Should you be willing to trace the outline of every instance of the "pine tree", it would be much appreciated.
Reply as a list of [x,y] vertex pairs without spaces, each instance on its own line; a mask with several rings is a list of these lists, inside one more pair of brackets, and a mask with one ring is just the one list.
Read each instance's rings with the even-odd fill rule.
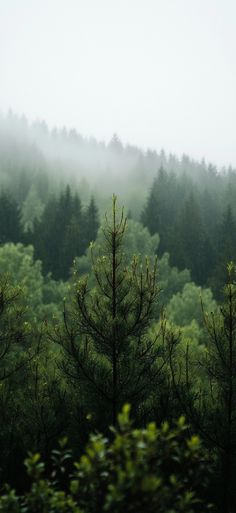
[[[170,355],[170,364],[175,391],[182,410],[186,414],[187,419],[203,438],[214,456],[215,473],[214,480],[214,485],[218,495],[219,509],[222,513],[230,513],[236,509],[236,498],[234,482],[236,459],[236,286],[234,278],[236,270],[232,262],[227,265],[228,273],[228,280],[224,290],[224,300],[217,312],[205,312],[204,303],[202,307],[206,330],[205,347],[197,362],[196,355],[190,356],[190,346],[187,342],[184,358],[184,371],[180,369],[180,365],[173,352]],[[196,379],[196,371],[201,379]]]
[[[208,333],[207,355],[204,364],[208,377],[210,386],[209,395],[205,403],[203,402],[207,424],[204,425],[204,430],[207,431],[208,441],[217,449],[219,457],[220,477],[221,512],[228,513],[236,509],[236,495],[234,489],[234,479],[236,459],[236,295],[235,274],[236,270],[235,266],[232,262],[227,265],[228,278],[224,291],[224,300],[222,304],[218,315],[205,315],[206,326]],[[211,407],[209,412],[209,399]]]
[[150,336],[149,329],[153,319],[154,309],[158,294],[156,279],[157,270],[155,265],[151,271],[148,262],[142,269],[135,256],[129,269],[124,263],[123,242],[127,221],[122,212],[118,214],[116,197],[113,197],[112,218],[106,217],[104,229],[104,244],[100,256],[95,257],[93,249],[91,256],[93,263],[93,271],[96,281],[96,288],[90,291],[87,277],[80,279],[76,282],[75,295],[71,305],[64,308],[64,325],[57,325],[50,337],[63,347],[63,370],[69,381],[76,383],[82,397],[85,392],[87,405],[92,402],[91,407],[100,409],[100,418],[107,417],[107,423],[116,422],[117,414],[124,401],[130,401],[137,410],[142,407],[161,379],[163,362],[162,348],[157,344],[156,336]]

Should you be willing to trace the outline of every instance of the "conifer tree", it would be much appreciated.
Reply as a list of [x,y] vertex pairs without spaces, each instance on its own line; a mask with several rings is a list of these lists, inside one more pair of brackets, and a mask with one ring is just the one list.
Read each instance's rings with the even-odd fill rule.
[[152,235],[158,233],[161,237],[168,223],[171,209],[171,205],[168,203],[169,187],[169,177],[166,171],[161,166],[157,175],[153,182],[146,204],[141,216],[141,220],[143,224],[147,227]]
[[163,358],[163,349],[157,342],[157,336],[150,334],[149,329],[153,320],[154,308],[158,295],[156,262],[152,270],[147,261],[144,267],[139,266],[138,260],[134,256],[130,268],[125,265],[123,250],[123,242],[127,221],[122,210],[118,213],[116,197],[114,195],[111,220],[107,215],[103,229],[104,243],[99,255],[95,257],[93,248],[91,254],[93,265],[92,270],[96,280],[96,287],[90,291],[87,277],[79,279],[75,285],[75,293],[71,306],[65,306],[63,325],[57,325],[51,334],[51,338],[63,347],[63,370],[69,381],[77,384],[81,397],[86,393],[86,404],[96,403],[100,410],[100,417],[107,418],[107,423],[116,422],[117,413],[124,402],[129,401],[133,404],[136,411],[143,406],[151,393],[156,392],[157,385],[162,378]]
[[34,232],[28,242],[34,243],[35,249],[36,257],[42,260],[44,273],[51,272],[54,278],[59,279],[68,279],[73,262],[73,260],[76,256],[80,256],[85,252],[84,241],[84,232],[86,228],[84,225],[84,217],[82,212],[81,201],[77,193],[73,196],[68,185],[65,190],[60,194],[59,198],[53,197],[49,198],[44,210],[41,221],[34,220]]
[[[210,414],[207,415],[208,422],[207,431],[211,441],[218,450],[220,463],[220,479],[222,490],[222,512],[229,513],[235,509],[236,505],[236,495],[234,491],[234,483],[233,478],[235,470],[236,456],[236,301],[235,266],[231,261],[227,266],[228,276],[228,280],[224,289],[224,301],[220,309],[220,315],[208,316],[205,317],[208,334],[207,356],[204,364],[210,382],[211,406]],[[205,408],[206,411],[209,407],[209,401]]]
[[80,256],[83,252],[82,251],[82,243],[83,233],[81,236],[82,226],[78,223],[78,219],[73,215],[65,230],[64,236],[61,243],[60,253],[61,259],[60,278],[64,279],[64,280],[68,279],[71,269],[73,266],[73,262],[76,256]]
[[[230,513],[236,509],[236,497],[234,485],[234,477],[236,461],[236,286],[234,278],[236,269],[232,261],[228,266],[228,280],[224,290],[224,300],[219,310],[214,313],[205,312],[203,303],[203,313],[207,332],[206,345],[201,358],[197,361],[193,354],[190,358],[189,344],[186,345],[185,364],[185,372],[181,370],[173,350],[170,354],[170,363],[174,387],[182,410],[186,415],[188,420],[201,435],[214,455],[215,471],[215,488],[217,492],[221,513]],[[200,378],[197,382],[194,376],[197,368]]]
[[22,232],[20,222],[20,214],[19,209],[15,201],[11,198],[12,197],[3,190],[0,195],[0,244],[8,242],[19,242],[22,236]]
[[99,222],[98,211],[93,195],[90,200],[90,202],[86,210],[84,218],[84,249],[83,253],[85,252],[88,247],[90,243],[90,242],[95,241],[97,234],[99,226]]
[[22,294],[20,287],[13,287],[9,282],[8,276],[1,275],[0,278],[0,382],[5,380],[20,368],[25,358],[25,354],[22,350],[27,348],[26,339],[27,341],[27,324],[24,320],[24,310],[21,305],[19,300]]
[[163,167],[160,167],[157,175],[153,182],[146,204],[141,216],[141,221],[149,230],[151,234],[159,233],[160,239],[160,243],[159,250],[161,254],[169,250],[170,244],[170,233],[175,219],[178,206],[177,204],[179,199],[178,195],[176,177],[175,173],[167,173]]
[[221,222],[218,228],[217,241],[217,256],[216,263],[212,271],[211,279],[210,280],[210,284],[215,294],[218,298],[222,299],[223,295],[222,295],[224,284],[227,279],[227,263],[236,259],[236,224],[234,216],[231,208],[229,204],[225,211]]
[[179,217],[175,225],[175,242],[173,246],[172,259],[173,264],[178,266],[181,269],[187,268],[191,270],[192,277],[195,282],[199,284],[205,283],[206,279],[206,273],[208,256],[210,252],[209,242],[206,236],[198,204],[193,194],[191,194],[184,204]]
[[21,303],[22,297],[22,289],[18,286],[12,286],[7,275],[1,275],[0,278],[0,415],[1,421],[0,442],[1,464],[1,480],[10,474],[14,474],[16,467],[16,447],[14,446],[15,434],[18,428],[15,421],[19,419],[14,406],[14,400],[17,394],[19,397],[18,384],[25,367],[29,361],[34,355],[32,350],[29,345],[30,339],[30,330],[29,325],[25,320],[25,310]]

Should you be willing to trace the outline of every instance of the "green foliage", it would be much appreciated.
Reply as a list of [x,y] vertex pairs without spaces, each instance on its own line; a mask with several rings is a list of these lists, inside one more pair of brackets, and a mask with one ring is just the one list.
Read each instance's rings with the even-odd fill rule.
[[17,414],[13,404],[15,396],[20,397],[20,387],[17,386],[21,381],[26,366],[34,354],[32,346],[32,334],[30,325],[26,320],[24,308],[22,306],[22,289],[18,286],[13,286],[9,281],[8,276],[1,276],[0,279],[0,413],[1,421],[0,442],[1,464],[1,473],[6,471],[6,467],[11,468],[11,454],[14,444],[14,434],[17,430],[17,426],[16,422]]
[[181,342],[178,349],[170,355],[170,364],[174,388],[181,407],[194,427],[201,433],[207,445],[211,448],[215,461],[215,480],[219,480],[216,486],[220,510],[228,513],[234,510],[236,502],[233,484],[233,480],[236,458],[235,446],[236,412],[236,370],[235,366],[236,358],[236,300],[235,267],[232,261],[228,266],[228,282],[225,287],[224,292],[225,299],[219,308],[214,311],[206,312],[207,306],[203,304],[203,311],[205,327],[204,338],[205,345],[201,352],[192,346],[192,338],[186,343],[185,348]]
[[[218,267],[217,259],[221,260],[222,246],[221,228],[224,212],[231,208],[233,221],[235,216],[236,172],[230,167],[221,173],[212,165],[207,166],[205,162],[196,162],[185,155],[180,159],[173,154],[167,155],[163,150],[159,153],[149,150],[144,153],[139,148],[128,145],[124,148],[118,138],[113,139],[109,145],[97,142],[94,138],[89,139],[84,138],[74,130],[49,130],[45,123],[33,123],[32,127],[24,118],[19,118],[11,113],[5,118],[1,116],[0,123],[0,187],[4,189],[6,198],[0,197],[0,239],[4,242],[26,241],[35,245],[37,257],[43,262],[44,273],[52,272],[55,278],[68,278],[69,272],[67,265],[71,266],[74,256],[68,252],[66,261],[59,259],[60,247],[65,226],[55,222],[55,205],[64,208],[59,200],[62,189],[68,183],[73,193],[79,193],[81,200],[87,205],[89,201],[90,191],[94,192],[96,202],[102,212],[111,194],[115,190],[135,218],[139,219],[142,211],[142,221],[152,234],[158,233],[160,237],[159,254],[167,253],[171,254],[171,264],[182,270],[187,267],[192,273],[192,279],[201,285],[210,285],[219,298],[225,278],[224,271],[226,262],[224,257]],[[12,199],[22,207],[32,187],[37,195],[26,217],[26,222],[31,223],[41,209],[39,200],[45,204],[51,195],[55,195],[54,207],[50,204],[42,218],[42,223],[35,220],[35,234],[29,238],[19,230],[19,208],[17,216],[13,212],[18,205],[13,206]],[[90,231],[86,218],[89,208],[83,210],[83,221],[79,231],[79,242],[76,254],[83,255],[89,241],[94,240],[94,225]],[[234,247],[234,230],[229,230],[228,243]],[[228,253],[227,260],[234,257]],[[28,216],[32,210],[32,219]]]
[[53,197],[49,198],[40,221],[35,218],[33,233],[29,236],[29,241],[34,244],[37,257],[42,261],[44,274],[50,272],[55,279],[67,279],[75,257],[83,255],[90,242],[96,237],[98,226],[98,211],[94,200],[92,197],[87,208],[83,209],[78,193],[72,194],[69,185],[65,190],[57,197]]
[[0,243],[3,244],[7,242],[18,242],[21,238],[22,235],[20,223],[20,212],[17,204],[13,198],[7,193],[2,191],[0,195]]
[[[187,428],[184,418],[180,418],[175,428],[171,429],[166,421],[159,429],[155,423],[151,423],[144,429],[132,429],[129,417],[129,408],[126,404],[118,418],[118,427],[114,432],[114,438],[112,442],[100,435],[92,436],[85,453],[76,466],[76,476],[72,483],[72,490],[76,495],[85,513],[94,513],[98,511],[127,512],[179,512],[188,512],[201,511],[202,506],[198,495],[199,491],[204,485],[204,471],[203,454],[199,440],[197,436],[187,437]],[[88,498],[93,497],[92,503]]]
[[162,305],[166,306],[168,302],[174,294],[181,293],[182,290],[186,283],[190,282],[190,272],[186,269],[179,271],[176,267],[172,267],[170,263],[170,256],[168,253],[164,253],[158,261],[158,272],[160,289],[161,293],[160,296],[160,300]]
[[20,287],[13,287],[9,282],[8,278],[1,276],[0,281],[0,382],[4,381],[23,365],[25,360],[25,355],[23,351],[23,346],[27,351],[27,341],[29,330],[29,324],[25,321],[24,310],[21,305],[21,300],[22,292]]
[[[33,357],[29,359],[22,375],[22,380],[21,387],[13,401],[15,411],[19,411],[18,416],[18,423],[15,432],[20,439],[24,432],[24,436],[21,442],[24,446],[25,453],[29,447],[31,451],[40,451],[47,462],[48,460],[50,451],[56,439],[63,431],[65,427],[65,421],[68,425],[68,407],[65,401],[65,390],[63,382],[60,378],[60,374],[57,367],[58,356],[57,348],[49,347],[46,343],[46,338],[43,331],[34,346]],[[24,403],[23,412],[20,409]]]
[[[138,222],[128,218],[123,241],[124,255],[124,261],[128,264],[135,254],[144,265],[147,258],[154,263],[158,250],[160,239],[158,234],[150,235],[148,229]],[[170,257],[168,253],[164,253],[158,260],[158,275],[160,294],[160,303],[165,306],[172,295],[182,290],[184,285],[190,280],[190,273],[188,270],[178,271],[178,269],[170,266]],[[92,278],[91,268],[92,264],[90,256],[90,251],[89,247],[85,255],[76,259],[76,267],[80,275],[89,274],[90,284],[94,286],[95,282]],[[93,252],[95,256],[101,255],[104,239],[103,228],[100,227],[95,243],[93,247]]]
[[182,416],[172,430],[166,421],[159,429],[155,423],[149,423],[145,429],[133,429],[129,417],[130,405],[125,405],[118,417],[118,428],[114,429],[112,441],[100,434],[91,435],[85,452],[75,464],[75,471],[68,484],[68,492],[62,484],[58,489],[59,482],[57,478],[66,467],[67,461],[71,459],[71,454],[66,450],[64,440],[61,446],[61,450],[53,452],[54,469],[49,480],[44,477],[45,467],[38,453],[29,456],[25,462],[28,474],[32,484],[29,491],[19,498],[14,491],[7,488],[0,498],[0,512],[5,513],[37,513],[100,513],[104,512],[121,513],[125,512],[130,513],[153,513],[157,511],[161,513],[193,513],[202,511],[207,505],[203,498],[207,474],[203,450],[198,436],[188,436],[188,428]]
[[33,308],[37,308],[42,301],[42,291],[43,279],[41,271],[41,262],[39,261],[34,262],[33,256],[34,250],[32,246],[25,247],[22,243],[17,244],[9,243],[0,247],[0,262],[1,272],[9,275],[14,284],[20,284],[23,289],[24,287],[25,295],[25,300],[27,297],[27,304],[30,304]]
[[84,228],[83,226],[84,239],[83,244],[84,242],[84,249],[86,249],[92,241],[95,241],[99,227],[99,222],[98,209],[96,205],[94,197],[92,196],[89,203],[84,215]]
[[[140,223],[131,219],[127,219],[126,228],[123,239],[124,257],[124,261],[128,264],[133,257],[133,255],[137,255],[144,264],[146,257],[154,259],[159,245],[159,236],[156,234],[152,237],[148,230]],[[78,269],[80,274],[85,274],[91,272],[91,267],[90,248],[88,248],[85,256],[80,257],[76,261],[76,266]],[[104,243],[104,226],[101,226],[98,231],[93,248],[93,254],[98,257],[101,254]]]
[[128,262],[132,258],[134,254],[139,256],[143,261],[147,256],[153,259],[157,252],[160,240],[160,239],[158,234],[150,235],[148,229],[138,222],[131,219],[129,219],[127,223],[127,228],[124,239],[124,244],[125,254]]
[[43,462],[41,462],[39,453],[30,455],[25,461],[27,472],[32,483],[31,490],[22,497],[17,496],[14,490],[7,487],[5,491],[0,498],[0,512],[3,513],[83,513],[74,500],[71,495],[62,490],[57,490],[55,485],[43,476],[45,467]]
[[33,184],[30,189],[23,203],[21,210],[21,223],[25,232],[30,231],[32,232],[34,227],[34,222],[35,220],[39,221],[43,213],[44,205],[41,200],[37,192],[35,185]]
[[210,289],[203,289],[192,282],[184,285],[182,292],[177,292],[177,294],[173,295],[166,308],[166,313],[170,321],[171,321],[176,325],[182,327],[190,324],[193,319],[194,319],[202,329],[204,325],[204,320],[202,312],[202,304],[204,304],[204,308],[208,311],[214,313],[217,309],[217,305]]
[[235,219],[232,208],[228,205],[219,224],[217,236],[217,258],[214,266],[212,270],[209,282],[217,298],[223,301],[224,295],[223,288],[228,279],[227,272],[227,263],[235,259],[236,249],[236,224]]
[[68,286],[62,282],[54,282],[49,275],[45,279],[42,274],[42,263],[38,260],[34,261],[34,250],[33,246],[25,246],[20,243],[17,244],[9,243],[0,247],[0,263],[1,273],[9,275],[12,284],[21,287],[23,292],[20,297],[20,303],[25,309],[26,318],[31,322],[37,322],[53,315],[59,315],[62,307],[62,301]]
[[184,204],[174,226],[174,230],[178,233],[178,238],[176,237],[176,233],[174,233],[174,240],[173,249],[171,253],[175,259],[176,265],[181,269],[187,268],[191,270],[193,280],[199,284],[202,284],[206,282],[207,276],[206,270],[210,260],[209,256],[210,248],[210,243],[206,235],[201,215],[201,211],[193,193],[191,194]]
[[[68,485],[68,477],[63,472],[65,455],[53,454],[60,468],[60,478],[51,476],[50,452],[58,436],[69,435],[74,449],[80,453],[91,425],[96,431],[101,424],[106,430],[117,409],[127,400],[131,401],[135,426],[144,425],[147,419],[173,419],[184,411],[191,426],[201,434],[215,464],[214,480],[211,486],[214,497],[219,497],[220,513],[235,511],[234,476],[236,463],[235,442],[235,278],[233,264],[226,270],[226,262],[235,258],[236,172],[230,168],[221,174],[212,166],[192,161],[184,155],[180,161],[175,156],[148,150],[145,154],[135,147],[124,147],[116,136],[109,146],[85,139],[74,131],[49,131],[44,123],[30,127],[25,121],[10,115],[6,121],[7,133],[0,118],[0,255],[1,273],[8,273],[9,277],[0,277],[0,409],[1,425],[0,444],[1,460],[0,464],[1,480],[8,480],[23,490],[27,483],[22,467],[23,456],[28,449],[41,453],[45,465],[34,478],[43,483],[35,491],[46,490],[44,504],[33,496],[28,510],[70,511]],[[100,228],[95,246],[84,255],[89,242],[96,239],[98,224],[97,203],[103,212],[110,193],[116,187],[131,212],[117,257],[117,316],[112,310],[111,267],[107,247],[104,252],[104,231]],[[145,302],[152,288],[153,266],[158,252],[158,301],[152,304],[146,321],[133,331],[133,320],[140,306],[142,293]],[[2,512],[21,509],[16,493],[9,489],[1,503]],[[69,277],[73,259],[78,257],[79,284],[75,276],[75,287],[54,280]],[[64,296],[68,297],[64,313],[64,322],[56,332],[54,317],[63,318],[61,303]],[[223,302],[217,311],[210,289],[199,289],[198,285],[211,286],[215,296]],[[162,304],[167,305],[167,321],[159,322]],[[203,323],[199,294],[202,298],[203,311],[208,311]],[[143,208],[142,218],[145,228],[137,221]],[[190,283],[190,272],[196,284]],[[43,145],[39,151],[39,135]],[[105,452],[110,445],[105,441]],[[21,244],[32,243],[30,248]],[[82,276],[88,272],[88,279]],[[128,472],[127,484],[131,478]]]
[[[208,336],[207,353],[205,361],[203,362],[209,381],[208,397],[212,404],[210,412],[207,417],[208,422],[207,436],[211,438],[211,442],[220,454],[221,467],[222,507],[227,511],[235,510],[236,502],[236,497],[234,491],[234,478],[236,455],[236,341],[236,287],[235,278],[236,268],[234,263],[230,262],[227,267],[228,279],[224,289],[224,301],[221,305],[220,310],[216,315],[205,314],[205,319]],[[206,411],[207,405],[207,400],[202,409]]]
[[155,263],[152,269],[147,259],[143,266],[135,256],[128,268],[123,251],[126,222],[123,212],[117,213],[116,199],[114,196],[111,219],[107,217],[103,229],[103,246],[99,256],[94,256],[92,246],[92,270],[97,286],[90,291],[87,277],[82,277],[75,282],[75,293],[71,303],[65,307],[64,318],[64,325],[57,325],[51,335],[52,340],[56,341],[64,348],[63,369],[70,382],[77,382],[78,388],[86,391],[86,402],[92,401],[92,411],[96,410],[101,401],[105,402],[107,422],[116,421],[117,409],[127,400],[132,402],[137,410],[143,405],[154,384],[158,384],[161,379],[164,353],[163,345],[157,343],[157,335],[150,338],[149,329],[154,317],[154,309],[157,301],[158,289],[156,278],[157,269]]

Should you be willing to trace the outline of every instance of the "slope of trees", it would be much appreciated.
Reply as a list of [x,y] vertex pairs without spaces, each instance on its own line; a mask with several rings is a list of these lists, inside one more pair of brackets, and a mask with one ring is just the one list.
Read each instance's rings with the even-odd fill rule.
[[[27,121],[10,115],[0,122],[0,411],[2,423],[0,438],[0,483],[8,482],[18,490],[1,493],[0,508],[4,511],[39,508],[39,494],[51,510],[91,511],[91,501],[86,504],[86,493],[91,494],[90,470],[104,507],[124,508],[124,500],[130,510],[146,497],[144,490],[141,498],[134,486],[134,479],[143,487],[143,476],[135,459],[135,451],[143,448],[146,423],[153,420],[164,427],[184,413],[188,426],[188,443],[193,433],[200,434],[204,448],[203,461],[212,468],[208,490],[209,500],[215,503],[218,512],[231,513],[236,507],[234,484],[235,462],[235,330],[236,304],[234,263],[226,263],[236,260],[236,173],[232,168],[218,172],[213,166],[191,161],[186,155],[180,161],[174,156],[148,151],[144,154],[137,148],[123,145],[116,135],[108,145],[85,139],[72,131],[49,131],[44,124],[28,125]],[[70,475],[60,474],[60,482],[56,483],[51,453],[60,437],[69,437],[72,452],[82,474],[74,478],[84,482],[71,490]],[[158,465],[150,478],[153,488],[147,492],[150,506],[160,499],[165,509],[177,486],[183,498],[186,488],[179,487],[169,470],[169,459],[165,476]],[[109,426],[117,423],[117,414],[126,400],[131,404],[134,430],[112,435]],[[126,202],[128,215],[118,211],[115,198],[112,213],[105,218],[105,224],[99,227],[99,219],[106,207],[109,191],[117,186]],[[127,440],[127,467],[118,467],[119,483],[103,475],[118,464],[113,451],[121,449]],[[38,454],[27,461],[34,482],[30,492],[23,461],[28,451],[42,454],[45,471],[43,478]],[[193,502],[194,478],[184,506],[176,499],[176,511],[198,511],[197,503]],[[166,427],[168,447],[184,466],[184,450],[177,456],[171,441],[176,439]],[[108,442],[97,435],[83,454],[90,432],[105,432]],[[142,455],[149,470],[149,442]],[[92,452],[95,459],[87,469],[82,466]],[[77,487],[83,497],[83,504],[77,499]],[[159,471],[163,488],[157,486]],[[111,499],[107,489],[115,491]],[[54,462],[60,454],[54,452]],[[132,444],[136,435],[138,445]],[[124,173],[121,181],[119,169]]]
[[[10,113],[6,118],[0,117],[0,189],[2,196],[0,204],[9,203],[3,207],[1,218],[5,227],[0,230],[1,241],[39,243],[35,253],[43,262],[45,272],[53,272],[55,278],[68,278],[68,270],[75,255],[83,255],[90,241],[95,239],[98,223],[97,208],[103,213],[112,192],[116,190],[133,218],[142,222],[152,234],[158,233],[160,239],[159,254],[169,253],[171,265],[176,266],[181,270],[188,268],[197,284],[212,287],[215,295],[221,300],[227,260],[235,257],[235,242],[233,238],[236,210],[236,172],[232,168],[217,170],[213,165],[194,161],[185,155],[180,159],[173,155],[149,150],[145,153],[138,148],[128,145],[124,147],[118,137],[114,136],[109,144],[100,143],[93,139],[84,138],[74,130],[49,130],[45,122],[29,124],[25,118],[20,118]],[[66,207],[63,198],[68,183],[70,188],[71,199],[78,194],[81,204],[82,218],[78,209],[68,221],[66,217]],[[67,220],[61,226],[63,242],[59,248],[58,238],[60,214],[54,214],[58,208]],[[38,231],[35,239],[27,238],[30,230],[33,234],[37,227]],[[52,231],[55,235],[55,243],[50,249],[44,248],[53,240]],[[54,269],[55,259],[54,246],[58,257],[58,269]],[[225,222],[228,226],[228,236],[224,227]],[[71,236],[77,236],[78,245]],[[231,218],[227,220],[229,211]]]
[[[171,264],[176,266],[180,269],[190,269],[193,280],[199,285],[210,285],[218,298],[222,298],[222,290],[226,277],[225,269],[228,261],[235,258],[236,254],[235,237],[235,204],[233,183],[236,177],[233,173],[221,175],[208,171],[202,177],[202,181],[197,186],[191,178],[184,175],[179,177],[173,173],[169,174],[161,168],[158,172],[148,195],[141,217],[142,221],[152,234],[158,233],[161,239],[160,250],[163,252],[167,251],[170,255]],[[233,181],[231,194],[229,196],[229,180]]]
[[[20,512],[24,502],[31,512],[33,507],[53,508],[53,503],[67,511],[93,511],[99,501],[100,508],[124,508],[124,500],[129,510],[138,510],[138,502],[147,508],[157,502],[164,512],[170,502],[175,511],[202,512],[198,498],[202,497],[201,483],[205,474],[204,468],[211,466],[208,489],[204,494],[207,501],[214,502],[220,512],[229,513],[234,510],[236,501],[233,479],[236,460],[235,447],[235,326],[236,313],[235,270],[234,264],[229,264],[224,303],[218,308],[209,289],[203,289],[189,281],[189,275],[171,269],[165,256],[160,259],[163,285],[168,275],[173,281],[167,300],[166,315],[160,309],[160,284],[154,256],[159,239],[131,220],[127,222],[123,212],[118,210],[115,197],[111,214],[106,217],[97,242],[91,249],[90,276],[74,274],[69,283],[56,282],[49,276],[43,276],[40,261],[33,261],[33,248],[9,242],[0,248],[1,268],[9,277],[2,277],[0,285],[1,310],[0,321],[1,348],[0,361],[0,411],[3,422],[0,437],[2,482],[8,481],[17,491],[1,491],[0,506]],[[117,423],[117,414],[126,400],[131,402],[134,431],[130,430],[126,409],[118,418],[117,431],[110,432],[109,426]],[[54,451],[53,461],[50,455],[59,438],[69,437],[72,453]],[[37,455],[27,459],[27,468],[34,482],[30,492],[23,462],[28,450],[42,454],[43,464]],[[172,422],[182,414],[186,416],[188,428],[182,423],[176,431],[170,431],[167,422]],[[83,455],[90,431],[105,431],[107,439],[97,435],[91,439],[87,452]],[[200,457],[198,439],[190,437],[197,432],[202,437],[204,450]],[[72,454],[77,463],[74,477],[70,483]],[[145,432],[144,425],[154,419],[163,427],[157,428],[152,423]],[[139,249],[139,257],[131,257],[132,249]],[[151,252],[149,262],[144,258],[146,248]],[[56,482],[54,464],[58,465],[59,475]],[[95,491],[91,502],[91,485]],[[142,454],[142,467],[137,463]]]

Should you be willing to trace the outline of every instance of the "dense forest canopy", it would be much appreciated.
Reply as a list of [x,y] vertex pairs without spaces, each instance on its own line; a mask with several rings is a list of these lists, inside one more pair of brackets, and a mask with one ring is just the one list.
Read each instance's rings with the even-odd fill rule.
[[[59,190],[67,184],[80,189],[82,201],[87,201],[89,196],[96,193],[104,208],[104,202],[115,190],[128,209],[134,210],[132,215],[139,216],[149,188],[161,166],[169,174],[174,173],[177,178],[184,177],[187,190],[193,186],[199,188],[201,193],[210,189],[212,193],[219,193],[219,188],[230,196],[231,183],[234,179],[235,171],[231,167],[218,170],[211,164],[207,165],[205,161],[198,162],[185,155],[180,159],[171,154],[167,155],[163,149],[159,152],[149,149],[145,152],[134,146],[128,145],[124,147],[115,133],[110,143],[99,142],[93,138],[85,138],[74,130],[62,129],[55,129],[49,130],[45,122],[39,122],[29,123],[25,117],[19,117],[9,112],[8,116],[1,116],[0,121],[1,181],[4,186],[9,185],[15,195],[20,202],[24,201],[29,189],[27,183],[27,176],[32,181],[33,177],[39,196],[45,200],[46,195],[55,187]],[[19,182],[23,182],[19,190]],[[13,186],[13,176],[16,180]],[[138,198],[139,204],[135,207]]]
[[[15,511],[94,513],[99,511],[155,511],[158,503],[161,511],[196,513],[212,502],[216,511],[230,513],[235,510],[236,499],[233,484],[236,459],[235,449],[236,391],[236,292],[235,277],[236,243],[236,171],[230,168],[218,170],[212,165],[149,150],[145,152],[135,147],[123,145],[116,134],[108,144],[85,138],[73,130],[49,130],[45,122],[32,123],[11,113],[0,119],[0,409],[2,423],[0,438],[1,458],[0,467],[1,487],[0,512]],[[32,453],[26,461],[26,470],[23,463],[28,451]],[[5,481],[17,490],[4,488]],[[209,484],[203,490],[201,481]],[[55,449],[59,439],[60,450]]]
[[180,270],[189,269],[193,280],[200,285],[211,287],[216,297],[220,297],[226,277],[225,264],[234,258],[236,247],[235,231],[236,215],[236,171],[231,168],[218,170],[213,165],[194,161],[184,155],[180,160],[173,155],[166,155],[163,150],[159,153],[149,150],[144,152],[135,147],[123,146],[116,134],[108,144],[84,138],[74,130],[49,130],[45,122],[28,123],[26,119],[10,114],[0,119],[0,177],[1,197],[0,242],[20,242],[34,244],[36,257],[42,261],[44,273],[51,272],[56,279],[67,279],[75,256],[81,256],[85,253],[90,241],[95,239],[99,224],[99,216],[108,208],[110,195],[115,191],[130,217],[146,226],[151,234],[159,234],[159,255],[170,254],[170,263]]

